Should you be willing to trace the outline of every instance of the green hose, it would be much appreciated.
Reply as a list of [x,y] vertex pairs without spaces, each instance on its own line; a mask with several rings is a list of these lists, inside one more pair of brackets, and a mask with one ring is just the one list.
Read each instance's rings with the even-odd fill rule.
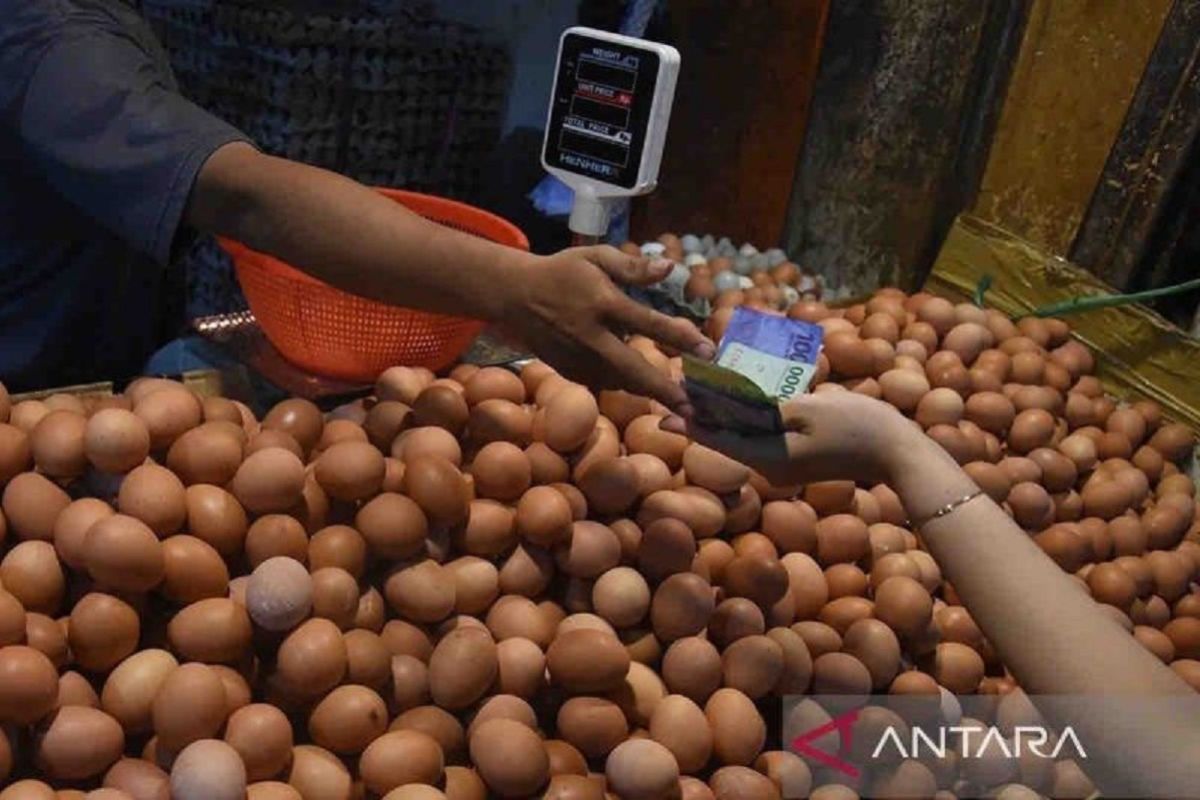
[[[1095,309],[1138,303],[1162,297],[1179,294],[1200,288],[1200,277],[1174,285],[1139,292],[1122,294],[1079,296],[1055,303],[1036,308],[1014,318],[1018,319],[1029,316],[1041,318],[1066,316]],[[983,275],[975,290],[974,303],[982,308],[985,294],[992,283],[992,275]]]

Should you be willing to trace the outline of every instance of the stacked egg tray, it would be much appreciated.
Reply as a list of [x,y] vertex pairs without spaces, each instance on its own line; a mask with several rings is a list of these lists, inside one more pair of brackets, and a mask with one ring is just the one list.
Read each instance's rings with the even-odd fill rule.
[[764,251],[749,242],[737,246],[726,236],[664,233],[656,240],[639,244],[629,241],[619,247],[628,254],[670,259],[676,267],[659,283],[647,288],[631,290],[636,298],[665,312],[688,317],[698,322],[707,320],[720,309],[745,304],[786,312],[801,301],[834,301],[847,297],[849,293],[828,287],[824,278],[791,262],[783,249],[771,248]]
[[[319,4],[308,2],[223,2],[219,0],[144,0],[143,9],[167,49],[184,93],[202,106],[245,132],[265,152],[335,170],[368,184],[398,187],[464,199],[475,197],[481,185],[484,161],[498,140],[511,69],[508,52],[474,28],[434,18],[427,2],[348,2]],[[188,259],[189,316],[196,317],[246,308],[228,259],[214,242],[201,241]]]
[[426,4],[408,4],[385,15],[372,11],[369,5],[344,3],[310,13],[299,9],[313,4],[196,3],[185,0],[149,0],[144,10],[166,45],[184,91],[202,105],[246,132],[264,151],[334,169],[361,180],[460,197],[471,195],[478,187],[482,162],[499,135],[510,75],[510,59],[505,49],[474,28],[433,18]]

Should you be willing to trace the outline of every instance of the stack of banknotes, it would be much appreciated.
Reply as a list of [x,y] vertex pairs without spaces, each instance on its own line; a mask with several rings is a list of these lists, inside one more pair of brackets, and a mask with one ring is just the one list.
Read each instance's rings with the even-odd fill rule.
[[780,434],[784,429],[778,404],[807,391],[813,379],[822,342],[823,329],[817,325],[739,306],[732,316],[712,363],[684,356],[685,388],[694,407],[697,422],[705,427],[732,430],[749,435]]

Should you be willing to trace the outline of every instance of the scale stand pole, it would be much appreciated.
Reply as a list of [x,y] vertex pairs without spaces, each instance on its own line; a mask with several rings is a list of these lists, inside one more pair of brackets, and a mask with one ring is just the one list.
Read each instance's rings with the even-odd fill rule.
[[593,235],[577,233],[572,234],[571,247],[588,247],[597,245],[601,243],[601,237]]
[[568,226],[572,233],[572,243],[576,246],[594,245],[600,243],[608,231],[614,204],[617,198],[596,195],[595,187],[587,182],[575,188],[572,208],[568,222]]

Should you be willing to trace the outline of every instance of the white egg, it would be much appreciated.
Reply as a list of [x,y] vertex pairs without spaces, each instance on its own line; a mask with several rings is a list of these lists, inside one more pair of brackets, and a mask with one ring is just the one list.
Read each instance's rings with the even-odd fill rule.
[[961,705],[957,697],[945,687],[939,687],[941,698],[941,714],[944,721],[950,725],[956,725],[961,721],[963,713]]
[[788,259],[787,255],[782,249],[776,248],[772,248],[765,252],[767,260],[768,266],[772,268],[787,261]]
[[307,617],[312,605],[313,587],[311,576],[305,566],[295,559],[283,556],[276,556],[263,561],[252,573],[246,586],[246,608],[253,621],[265,630],[282,631],[290,629]]
[[738,289],[742,288],[742,277],[731,271],[724,271],[714,276],[713,281],[715,289],[719,292]]
[[676,286],[681,288],[686,286],[691,277],[691,271],[685,265],[676,264],[673,268],[660,283],[666,287]]

